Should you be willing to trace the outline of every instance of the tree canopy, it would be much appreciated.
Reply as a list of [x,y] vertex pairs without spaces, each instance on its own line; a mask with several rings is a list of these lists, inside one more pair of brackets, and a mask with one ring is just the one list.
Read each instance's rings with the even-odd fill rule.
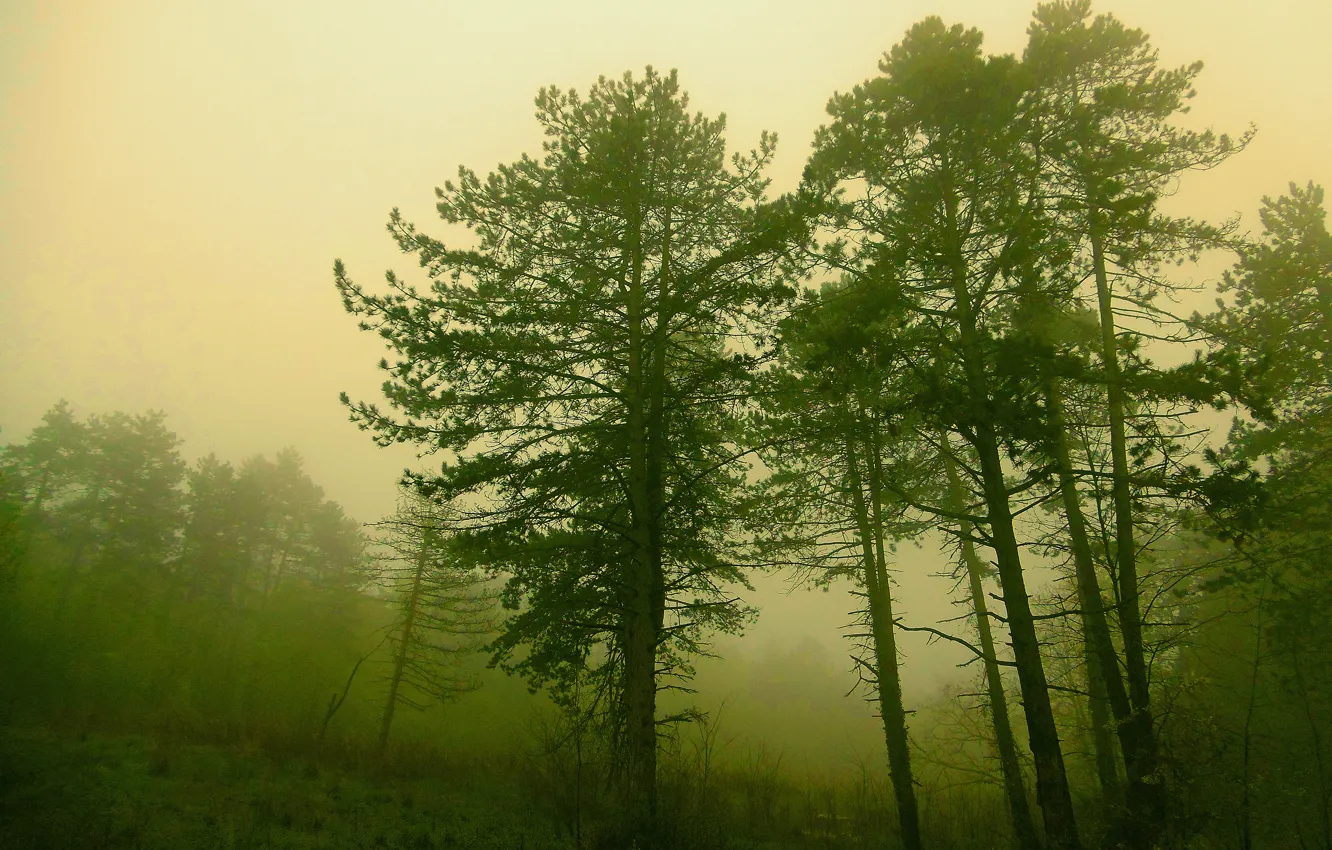
[[731,533],[743,500],[746,449],[738,424],[751,393],[764,317],[789,291],[776,273],[795,219],[765,202],[765,177],[776,140],[766,134],[750,154],[725,157],[724,120],[691,113],[674,73],[663,76],[649,68],[640,78],[602,79],[584,95],[544,88],[535,101],[546,139],[540,160],[525,156],[483,179],[465,168],[438,192],[440,216],[475,232],[478,247],[454,250],[418,231],[395,211],[388,226],[404,252],[416,255],[432,281],[424,292],[389,273],[389,294],[375,296],[352,282],[339,262],[334,271],[347,309],[384,338],[393,354],[384,391],[396,414],[363,403],[351,405],[352,417],[382,442],[411,442],[445,457],[439,472],[410,476],[425,494],[448,500],[471,496],[460,529],[480,562],[506,577],[505,603],[516,611],[495,646],[497,661],[525,673],[533,683],[566,687],[592,666],[624,737],[629,783],[638,807],[653,808],[658,673],[683,675],[706,629],[736,630],[746,617],[733,592],[745,584]]

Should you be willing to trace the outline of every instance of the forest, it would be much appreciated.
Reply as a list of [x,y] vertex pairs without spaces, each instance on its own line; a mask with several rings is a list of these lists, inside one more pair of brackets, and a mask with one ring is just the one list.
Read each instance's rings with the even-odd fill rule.
[[[1322,188],[1308,180],[1260,201],[1260,229],[1175,215],[1169,202],[1184,177],[1245,156],[1254,128],[1194,129],[1184,120],[1202,64],[1164,65],[1147,34],[1078,0],[1037,5],[1020,55],[987,53],[979,30],[924,17],[881,57],[878,75],[830,98],[796,191],[770,193],[775,135],[733,153],[724,118],[693,111],[677,73],[647,69],[536,95],[542,147],[483,175],[463,166],[434,193],[448,242],[393,209],[386,229],[418,269],[369,286],[341,259],[332,264],[348,337],[374,335],[383,346],[381,397],[342,393],[344,412],[375,444],[414,451],[391,515],[353,518],[312,479],[298,445],[247,458],[185,457],[167,411],[89,411],[59,400],[30,432],[0,446],[0,847],[762,848],[1332,850],[1332,624],[1318,612],[1332,607],[1332,249]],[[846,770],[798,766],[735,705],[709,699],[703,670],[763,615],[750,599],[756,577],[777,575],[797,588],[853,587],[846,628],[828,636],[858,679],[854,692],[818,695],[874,715],[877,749]],[[901,613],[905,552],[936,549],[958,616],[930,623]],[[924,637],[966,653],[952,685],[927,702],[905,692],[903,641]],[[785,711],[830,681],[796,652],[749,676]],[[839,718],[815,708],[800,716],[813,737]]]

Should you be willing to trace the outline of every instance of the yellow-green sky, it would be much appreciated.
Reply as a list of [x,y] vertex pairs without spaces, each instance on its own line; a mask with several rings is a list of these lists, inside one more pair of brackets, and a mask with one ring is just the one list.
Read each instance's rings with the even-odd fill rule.
[[[395,475],[413,456],[376,448],[347,422],[337,392],[374,398],[380,349],[343,311],[331,283],[331,262],[341,256],[357,280],[373,286],[389,266],[411,273],[383,229],[394,205],[433,232],[433,189],[462,163],[482,172],[539,147],[531,99],[545,83],[584,89],[602,73],[677,68],[697,110],[728,113],[731,145],[751,147],[762,128],[780,134],[773,189],[793,188],[828,97],[875,73],[877,59],[917,19],[932,13],[984,29],[990,51],[1020,51],[1032,4],[1007,0],[828,2],[348,2],[85,0],[81,2],[0,2],[0,440],[20,439],[59,397],[69,398],[80,412],[166,410],[190,460],[211,450],[232,461],[292,444],[304,454],[312,477],[359,519],[373,520],[391,508]],[[1239,133],[1252,121],[1260,131],[1250,149],[1215,172],[1186,180],[1173,208],[1216,219],[1240,211],[1252,227],[1259,196],[1282,192],[1289,180],[1331,182],[1332,3],[1322,0],[1117,0],[1096,6],[1150,32],[1166,64],[1205,61],[1191,123]],[[780,599],[764,593],[773,614],[757,633],[794,640],[807,631],[830,644],[846,600],[837,595]],[[911,581],[905,589],[907,609],[922,620],[953,613]],[[914,664],[907,683],[919,692],[951,674],[946,666]],[[938,568],[928,552],[905,556],[908,573]]]

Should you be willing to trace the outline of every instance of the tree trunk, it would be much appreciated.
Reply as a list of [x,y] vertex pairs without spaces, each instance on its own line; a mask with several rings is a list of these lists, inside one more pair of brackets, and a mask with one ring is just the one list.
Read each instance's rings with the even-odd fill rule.
[[[967,571],[970,592],[984,664],[989,704],[1006,796],[1012,821],[1015,850],[1041,847],[1041,842],[1033,821],[1007,706],[1007,701],[995,648],[984,591],[982,563],[975,550],[970,523],[962,519],[958,527],[964,565]],[[959,511],[966,503],[952,458],[945,456],[950,492],[950,503]]]
[[413,627],[420,604],[424,574],[430,554],[430,548],[433,542],[430,528],[424,528],[421,532],[421,541],[411,588],[405,606],[405,614],[390,680],[389,691],[381,723],[377,747],[381,755],[386,751],[398,699],[398,695],[409,650]]
[[[1150,848],[1155,844],[1164,826],[1164,792],[1156,776],[1159,762],[1158,747],[1150,714],[1136,711],[1124,686],[1097,578],[1068,448],[1062,398],[1055,380],[1051,378],[1046,390],[1061,490],[1073,553],[1084,635],[1089,653],[1089,675],[1098,673],[1103,695],[1115,719],[1120,743],[1124,756],[1127,787],[1125,821],[1126,835],[1132,846]],[[1092,693],[1094,707],[1099,695],[1093,682]],[[1098,759],[1101,744],[1098,740]]]
[[1311,735],[1312,750],[1317,781],[1317,797],[1320,815],[1321,839],[1323,847],[1332,849],[1332,798],[1329,794],[1328,773],[1325,766],[1324,750],[1320,726],[1314,714],[1314,698],[1310,694],[1300,661],[1303,653],[1297,644],[1292,644],[1289,649],[1295,682]]
[[879,469],[874,433],[866,427],[865,443],[866,463],[871,494],[868,508],[854,440],[849,428],[846,440],[846,458],[849,488],[852,498],[863,556],[863,577],[868,602],[877,689],[891,776],[898,810],[901,841],[904,850],[922,850],[918,808],[910,762],[909,739],[901,687],[898,655],[896,650],[891,592],[886,571],[883,519],[879,501]]
[[[979,461],[991,541],[997,564],[1037,778],[1038,801],[1042,809],[1047,836],[1053,850],[1072,850],[1081,846],[1059,738],[1055,722],[1016,537],[1001,458],[988,379],[984,370],[984,353],[967,286],[966,262],[955,247],[952,255],[954,300],[959,337],[961,364],[965,374],[968,394],[962,414],[964,436],[972,445]],[[957,231],[955,200],[946,193],[945,206],[950,230]]]
[[1246,709],[1242,729],[1242,770],[1243,782],[1240,807],[1241,850],[1253,850],[1252,822],[1252,791],[1253,781],[1251,765],[1253,745],[1252,727],[1257,705],[1258,686],[1263,658],[1264,605],[1267,589],[1265,582],[1258,599],[1256,623],[1254,629],[1254,651]]
[[24,514],[27,527],[22,551],[30,554],[41,519],[41,513],[49,491],[51,473],[48,465],[43,467],[41,482],[36,495]]
[[87,535],[80,537],[70,558],[55,609],[53,620],[57,623],[62,617],[80,565],[82,560],[82,556],[87,544]]
[[[329,724],[334,716],[345,701],[355,677],[361,665],[374,651],[369,654],[362,656],[358,659],[352,669],[340,695],[335,691],[331,696],[316,741],[321,744],[325,738]],[[381,752],[383,748],[381,744]]]
[[990,423],[982,423],[976,428],[987,512],[1027,722],[1030,745],[1036,767],[1038,796],[1051,846],[1060,850],[1071,850],[1080,846],[1068,783],[1029,598],[1027,592],[995,435]]
[[625,737],[629,825],[638,835],[647,836],[654,830],[656,815],[655,773],[656,767],[655,688],[655,639],[652,627],[650,604],[645,587],[649,566],[639,562],[636,578],[640,586],[635,593],[625,633],[624,663]]
[[1105,374],[1111,442],[1113,495],[1116,531],[1115,535],[1120,628],[1123,644],[1129,696],[1133,711],[1132,724],[1142,750],[1138,756],[1143,760],[1136,777],[1136,793],[1142,795],[1140,800],[1130,800],[1130,818],[1141,827],[1144,847],[1155,842],[1163,831],[1167,803],[1165,789],[1155,772],[1157,759],[1141,621],[1132,498],[1127,453],[1124,391],[1118,360],[1114,314],[1097,211],[1094,204],[1088,222],[1097,292],[1102,339],[1102,357]]
[[650,436],[649,420],[658,418],[660,403],[648,377],[649,368],[661,365],[650,362],[645,327],[645,301],[641,236],[635,214],[630,216],[630,278],[627,291],[628,357],[625,396],[629,464],[627,488],[630,507],[632,552],[629,559],[624,634],[624,661],[625,753],[627,764],[627,813],[631,830],[648,842],[656,827],[656,776],[655,667],[658,630],[655,596],[661,570],[659,517],[655,516],[661,500],[653,496],[653,479],[660,483],[660,445]]
[[[81,564],[83,554],[93,535],[92,530],[85,530],[80,534],[69,562],[53,616],[53,622],[58,622],[62,617],[79,568]],[[89,501],[95,505],[100,498],[101,489],[98,485],[93,490]]]
[[1113,721],[1108,700],[1104,670],[1088,633],[1084,616],[1083,631],[1083,654],[1088,693],[1088,705],[1092,730],[1092,739],[1098,778],[1103,801],[1108,807],[1117,808],[1121,797],[1120,779],[1116,752]]

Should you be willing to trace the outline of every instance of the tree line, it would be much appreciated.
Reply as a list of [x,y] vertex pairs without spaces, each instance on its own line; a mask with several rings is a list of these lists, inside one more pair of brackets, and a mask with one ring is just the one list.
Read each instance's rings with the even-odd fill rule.
[[[849,577],[861,598],[858,665],[880,708],[902,847],[923,848],[897,638],[906,625],[894,611],[894,546],[933,533],[946,539],[975,632],[928,630],[969,647],[983,666],[985,701],[1016,847],[1081,848],[1089,815],[1072,784],[1060,698],[1074,694],[1090,719],[1101,837],[1108,846],[1150,848],[1185,840],[1202,828],[1203,787],[1241,791],[1230,823],[1249,847],[1260,832],[1332,845],[1322,734],[1327,718],[1327,626],[1316,615],[1325,540],[1330,248],[1318,187],[1264,202],[1262,236],[1167,214],[1161,204],[1186,173],[1210,169],[1245,149],[1253,130],[1234,137],[1180,126],[1202,64],[1163,68],[1147,35],[1077,0],[1038,5],[1022,56],[985,54],[980,31],[925,18],[882,57],[880,75],[832,98],[798,191],[770,200],[765,176],[777,139],[765,133],[750,153],[726,156],[724,119],[692,113],[674,72],[600,80],[585,93],[548,87],[535,99],[544,148],[482,178],[465,167],[437,192],[440,217],[473,233],[473,248],[449,247],[393,212],[387,229],[430,279],[423,289],[389,272],[385,292],[368,291],[335,262],[335,280],[346,309],[385,341],[385,409],[345,397],[352,418],[381,444],[412,443],[437,463],[404,479],[424,498],[453,512],[456,556],[501,581],[508,611],[491,658],[586,717],[610,744],[623,797],[625,841],[662,835],[656,763],[661,735],[681,719],[658,710],[660,690],[684,687],[710,633],[738,631],[752,614],[740,597],[752,568],[794,569],[814,583]],[[1170,268],[1219,249],[1239,255],[1214,313],[1177,316]],[[1275,731],[1310,793],[1284,797],[1255,770],[1255,723],[1284,699],[1305,718]],[[1248,714],[1235,725],[1227,683],[1206,666],[1243,627],[1253,628]],[[1193,423],[1209,407],[1238,414],[1225,444]],[[1033,563],[1056,570],[1053,597],[1034,596]],[[1210,780],[1201,752],[1226,769]]]
[[[5,600],[3,669],[10,682],[6,712],[33,711],[48,718],[88,711],[106,724],[138,727],[145,720],[222,737],[284,727],[297,737],[317,727],[322,739],[365,660],[381,671],[379,750],[386,746],[397,705],[424,706],[451,700],[476,684],[463,656],[488,630],[494,596],[431,543],[447,526],[447,519],[406,493],[397,513],[369,529],[350,517],[311,480],[296,449],[282,449],[271,459],[257,455],[236,466],[211,454],[187,465],[162,412],[77,415],[63,400],[45,414],[26,440],[0,448],[0,581]],[[345,680],[346,686],[321,706],[322,688]]]
[[[600,80],[586,93],[547,87],[535,100],[544,148],[483,178],[466,168],[437,192],[442,220],[471,230],[472,248],[449,247],[392,212],[388,231],[430,279],[420,288],[390,272],[384,292],[364,289],[336,262],[335,280],[346,309],[385,341],[385,408],[344,398],[353,419],[381,444],[413,443],[432,466],[406,474],[397,513],[368,530],[323,496],[293,449],[232,464],[210,455],[188,465],[162,413],[77,415],[62,401],[23,441],[0,448],[0,668],[15,687],[0,711],[91,715],[128,727],[143,717],[216,735],[281,728],[319,744],[354,711],[382,755],[401,709],[449,702],[478,684],[472,649],[552,698],[563,714],[546,742],[555,756],[574,746],[573,834],[581,846],[584,756],[604,759],[616,803],[600,809],[607,846],[683,844],[684,798],[672,790],[683,724],[700,729],[701,797],[716,797],[717,716],[672,709],[717,633],[739,633],[758,613],[743,600],[754,570],[782,571],[814,586],[853,585],[852,661],[879,715],[892,791],[892,837],[907,849],[931,846],[924,805],[940,775],[932,746],[952,709],[963,746],[1001,798],[1013,847],[1332,846],[1332,690],[1327,569],[1332,250],[1321,188],[1310,184],[1262,201],[1260,234],[1166,214],[1161,204],[1183,177],[1239,155],[1250,140],[1180,127],[1200,65],[1162,68],[1147,36],[1077,0],[1038,5],[1021,56],[985,54],[980,31],[925,18],[882,57],[880,75],[832,98],[797,191],[770,199],[766,174],[777,140],[766,133],[748,154],[727,154],[724,120],[692,112],[675,72]],[[903,697],[901,636],[916,630],[961,646],[975,659],[974,694],[921,713]],[[927,626],[901,616],[898,547],[939,546],[964,617]],[[1211,312],[1180,315],[1172,269],[1220,251],[1235,257]],[[777,764],[766,753],[752,764],[750,804],[771,820]],[[1234,415],[1228,434],[1199,424],[1207,413]],[[373,696],[347,701],[366,681],[377,670]]]

